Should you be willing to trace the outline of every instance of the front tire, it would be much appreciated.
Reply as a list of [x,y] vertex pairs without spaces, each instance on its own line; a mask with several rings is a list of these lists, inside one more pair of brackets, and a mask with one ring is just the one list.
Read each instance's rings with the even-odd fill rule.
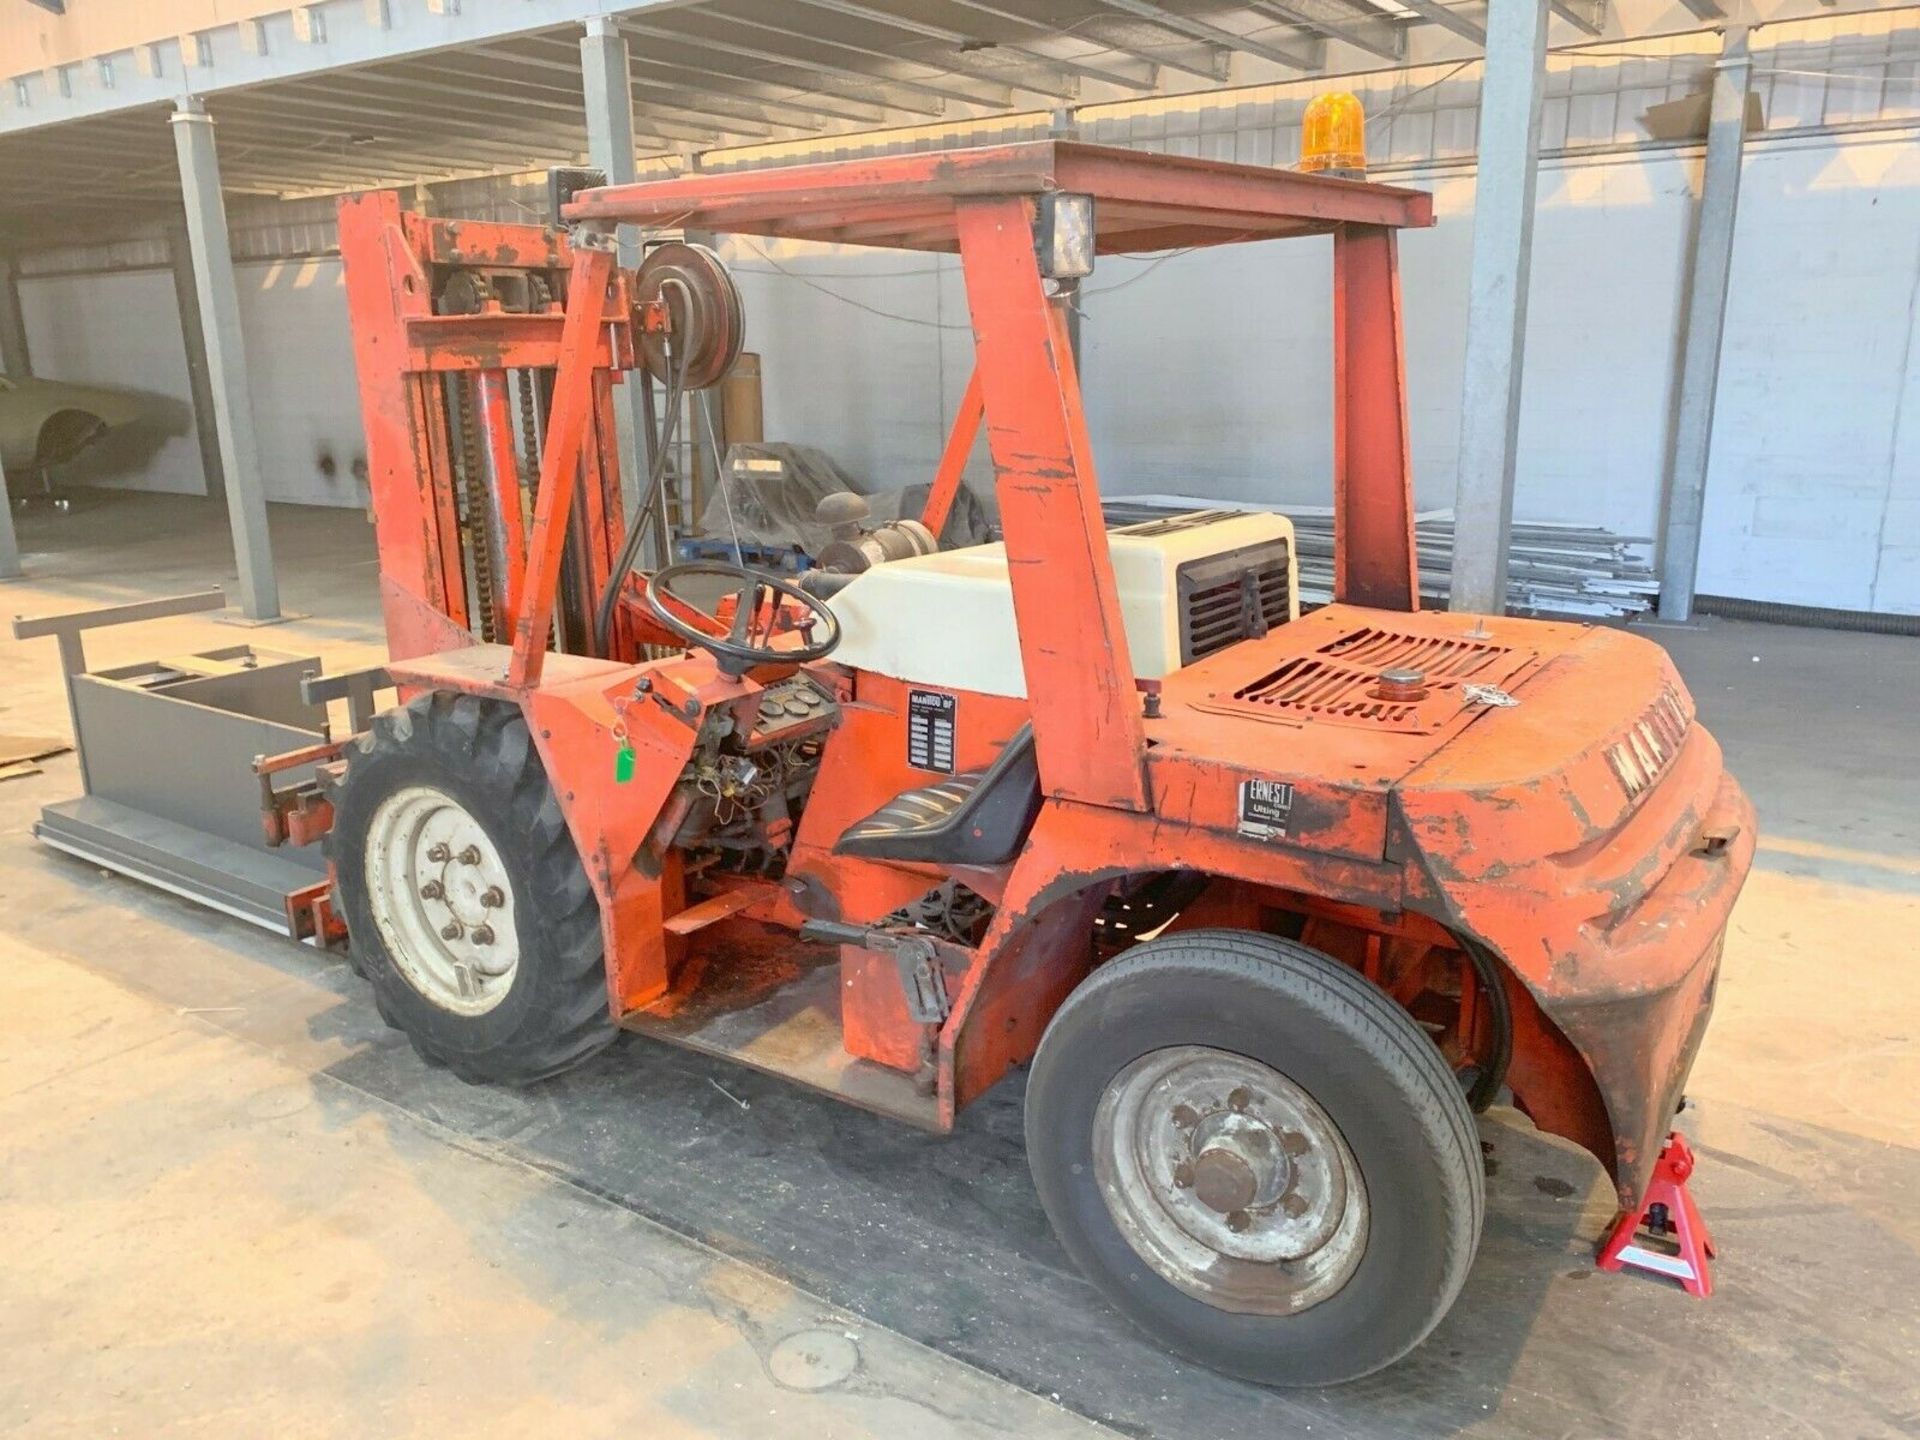
[[1199,929],[1148,942],[1098,970],[1055,1014],[1034,1062],[1026,1104],[1027,1147],[1036,1185],[1055,1231],[1077,1264],[1123,1313],[1163,1345],[1213,1368],[1262,1384],[1319,1386],[1354,1379],[1389,1365],[1424,1339],[1455,1300],[1477,1247],[1484,1212],[1484,1177],[1473,1118],[1441,1053],[1405,1012],[1361,977],[1315,950],[1274,935]]
[[382,1018],[406,1034],[422,1058],[472,1082],[528,1084],[567,1070],[606,1046],[618,1034],[609,1013],[598,905],[519,709],[473,697],[432,693],[377,718],[369,735],[349,749],[326,846],[356,968],[370,981]]

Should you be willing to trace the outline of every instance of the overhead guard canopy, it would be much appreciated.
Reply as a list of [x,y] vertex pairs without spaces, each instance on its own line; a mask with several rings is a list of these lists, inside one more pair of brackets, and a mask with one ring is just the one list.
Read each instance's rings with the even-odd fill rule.
[[1422,191],[1249,165],[1047,139],[1006,145],[685,176],[582,191],[562,212],[568,220],[598,219],[655,228],[687,228],[833,243],[937,251],[957,250],[956,206],[965,200],[1059,191],[1094,195],[1098,253],[1111,254],[1327,233],[1344,224],[1405,228],[1433,225],[1432,196]]

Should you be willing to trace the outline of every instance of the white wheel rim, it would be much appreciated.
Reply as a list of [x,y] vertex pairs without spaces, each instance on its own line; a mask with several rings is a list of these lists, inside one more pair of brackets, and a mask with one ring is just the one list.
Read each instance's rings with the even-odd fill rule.
[[416,785],[403,788],[383,800],[372,817],[363,861],[374,921],[393,964],[420,995],[441,1009],[468,1016],[486,1013],[499,1004],[512,987],[519,959],[513,888],[499,850],[480,823],[455,799],[433,786]]
[[1362,1177],[1344,1138],[1324,1109],[1297,1084],[1259,1061],[1205,1046],[1179,1046],[1147,1053],[1113,1076],[1096,1107],[1092,1150],[1096,1180],[1114,1224],[1138,1256],[1175,1289],[1220,1309],[1247,1314],[1292,1314],[1327,1299],[1349,1280],[1366,1247],[1369,1208]]

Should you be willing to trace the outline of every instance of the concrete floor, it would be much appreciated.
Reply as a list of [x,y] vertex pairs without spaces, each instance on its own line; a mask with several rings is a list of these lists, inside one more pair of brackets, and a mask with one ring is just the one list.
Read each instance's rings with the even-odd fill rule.
[[[1264,1392],[1176,1363],[1140,1340],[1082,1284],[1051,1240],[1023,1168],[1017,1081],[1002,1086],[941,1141],[666,1046],[626,1042],[575,1074],[525,1093],[472,1089],[417,1064],[344,965],[43,850],[27,834],[37,808],[78,788],[71,756],[0,792],[0,1430],[31,1435],[645,1434],[1339,1436],[1913,1435],[1920,1432],[1920,994],[1910,966],[1920,915],[1920,768],[1912,754],[1920,642],[1725,623],[1661,632],[1763,816],[1761,858],[1734,920],[1719,1001],[1684,1120],[1703,1158],[1695,1189],[1722,1245],[1715,1299],[1700,1304],[1653,1280],[1596,1275],[1587,1258],[1611,1203],[1597,1165],[1506,1111],[1485,1120],[1492,1169],[1486,1239],[1465,1295],[1427,1347],[1383,1377],[1322,1394]],[[35,613],[232,581],[221,519],[203,501],[118,496],[20,522],[32,579],[0,588],[0,610]],[[321,617],[255,633],[262,645],[320,649],[338,666],[379,658],[371,540],[358,514],[276,511],[287,606]],[[47,734],[66,724],[51,642],[0,642],[0,732]],[[233,625],[200,617],[96,636],[96,664],[235,641]]]

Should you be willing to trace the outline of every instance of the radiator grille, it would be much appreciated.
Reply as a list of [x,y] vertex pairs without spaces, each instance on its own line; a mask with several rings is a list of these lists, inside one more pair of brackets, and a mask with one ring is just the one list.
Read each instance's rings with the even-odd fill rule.
[[1282,538],[1184,564],[1177,571],[1182,665],[1189,664],[1243,639],[1257,638],[1292,618],[1290,543]]
[[1629,800],[1637,797],[1651,787],[1678,754],[1690,727],[1691,718],[1684,700],[1670,683],[1619,741],[1607,746],[1606,760]]
[[[1295,657],[1231,695],[1235,701],[1264,710],[1394,730],[1428,730],[1440,724],[1461,707],[1460,687],[1470,682],[1497,683],[1509,677],[1523,660],[1508,646],[1456,638],[1410,635],[1373,626],[1349,632],[1307,654]],[[1426,695],[1409,701],[1376,697],[1381,671],[1392,668],[1413,669],[1424,674]]]

